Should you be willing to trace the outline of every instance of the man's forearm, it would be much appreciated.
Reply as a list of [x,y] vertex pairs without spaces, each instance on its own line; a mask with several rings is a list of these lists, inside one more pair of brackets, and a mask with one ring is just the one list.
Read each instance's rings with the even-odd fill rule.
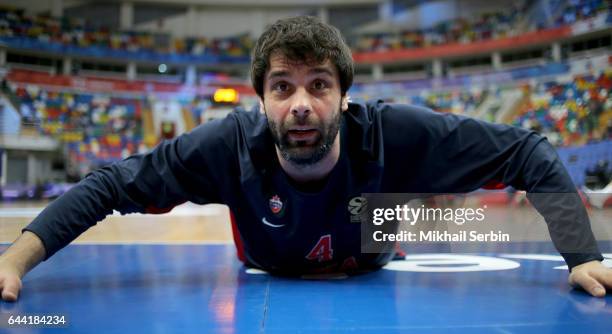
[[531,203],[538,211],[545,218],[552,241],[556,248],[564,258],[570,270],[576,266],[594,260],[603,260],[603,259],[590,225],[590,220],[587,212],[578,193],[529,193],[528,197]]
[[33,232],[25,231],[0,257],[0,264],[5,263],[13,266],[18,272],[21,278],[29,271],[41,262],[45,257],[45,249],[43,243]]

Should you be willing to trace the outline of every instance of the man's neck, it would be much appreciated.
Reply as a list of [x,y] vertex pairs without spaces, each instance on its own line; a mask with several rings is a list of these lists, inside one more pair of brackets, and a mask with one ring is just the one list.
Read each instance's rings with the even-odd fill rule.
[[290,178],[297,183],[303,183],[323,180],[327,177],[339,160],[340,152],[340,135],[338,134],[335,139],[329,152],[323,159],[313,165],[305,166],[297,166],[283,158],[277,146],[276,149],[277,155],[281,166]]

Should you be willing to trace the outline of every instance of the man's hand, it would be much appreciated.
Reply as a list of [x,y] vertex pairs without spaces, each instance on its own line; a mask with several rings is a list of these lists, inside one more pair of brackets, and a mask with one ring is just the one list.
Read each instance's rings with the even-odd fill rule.
[[0,262],[0,291],[1,299],[5,301],[13,302],[17,300],[20,291],[22,287],[21,278],[19,273],[17,269],[13,266],[9,264]]
[[612,289],[612,268],[608,268],[598,261],[590,261],[574,267],[572,270],[568,280],[570,285],[574,287],[580,287],[595,297],[604,297],[606,294],[606,288]]
[[2,300],[12,302],[17,300],[22,286],[21,278],[29,271],[45,258],[45,250],[41,240],[33,233],[26,231],[0,256],[0,296]]

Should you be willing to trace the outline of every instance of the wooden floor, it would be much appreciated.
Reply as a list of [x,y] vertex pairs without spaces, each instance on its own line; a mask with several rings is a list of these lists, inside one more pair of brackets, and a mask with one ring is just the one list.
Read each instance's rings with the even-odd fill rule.
[[[215,204],[202,206],[188,203],[175,207],[170,213],[158,215],[131,214],[123,216],[116,212],[81,235],[74,242],[84,244],[233,244],[228,206]],[[550,241],[549,231],[541,216],[530,206],[513,207],[509,205],[489,208],[487,212],[486,230],[501,230],[512,235],[513,241],[521,242],[530,241]],[[0,204],[0,243],[10,243],[18,237],[24,227],[29,224],[49,202],[10,202]],[[593,231],[599,240],[612,240],[612,207],[602,210],[590,210],[591,223]],[[451,233],[453,228],[461,229],[451,225],[448,229]]]
[[[155,215],[148,215],[134,214],[122,216],[117,213],[108,217],[81,235],[75,242],[84,244],[91,243],[99,244],[112,243],[154,243],[199,244],[232,243],[231,225],[229,219],[229,211],[227,207],[222,205],[212,205],[200,206],[188,203],[175,208],[169,214]],[[11,242],[17,238],[21,231],[48,203],[44,202],[15,202],[0,204],[0,243]]]

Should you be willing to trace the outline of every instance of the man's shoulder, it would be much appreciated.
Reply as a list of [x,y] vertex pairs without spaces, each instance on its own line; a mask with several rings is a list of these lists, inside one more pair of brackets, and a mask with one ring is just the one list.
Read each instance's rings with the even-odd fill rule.
[[264,114],[260,110],[258,105],[256,105],[250,109],[246,109],[242,107],[236,108],[233,112],[228,115],[229,117],[233,117],[242,125],[248,128],[253,127],[260,127],[263,125],[267,125],[266,118]]
[[443,119],[445,115],[427,108],[413,105],[394,103],[387,103],[381,100],[372,100],[365,102],[351,102],[346,114],[348,123],[355,125],[363,129],[378,130],[383,130],[384,132],[410,129],[411,131],[424,130],[440,127],[445,121]]
[[414,120],[419,119],[427,120],[428,118],[435,117],[440,114],[430,109],[414,105],[395,103],[388,103],[381,100],[370,100],[366,101],[349,103],[348,114],[358,119],[366,120],[394,119],[392,120],[410,119]]

